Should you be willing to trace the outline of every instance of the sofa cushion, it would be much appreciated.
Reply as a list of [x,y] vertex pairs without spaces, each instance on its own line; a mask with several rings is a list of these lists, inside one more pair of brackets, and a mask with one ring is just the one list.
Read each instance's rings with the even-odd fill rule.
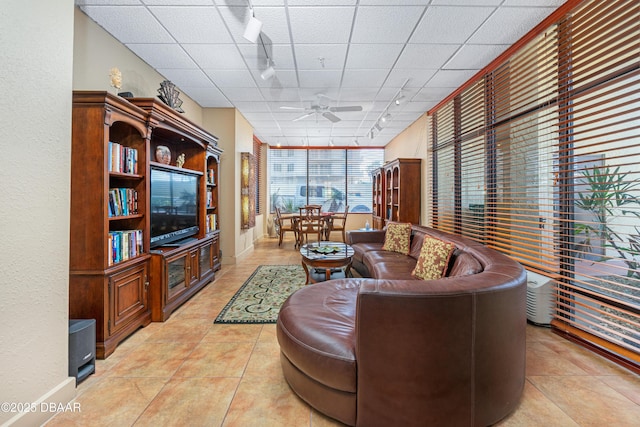
[[362,262],[365,254],[370,251],[378,251],[382,250],[383,243],[356,243],[351,245],[354,250],[354,254],[353,259],[356,261]]
[[424,280],[432,280],[440,278],[444,276],[448,267],[449,259],[455,249],[455,244],[431,237],[425,237],[422,246],[420,254],[415,267],[412,273],[415,276]]
[[411,234],[411,223],[391,223],[387,225],[383,250],[397,252],[405,255],[409,255]]
[[410,249],[409,256],[417,260],[419,257],[423,242],[425,236],[425,232],[414,230],[412,235]]
[[[407,269],[407,273],[410,275],[415,265],[416,260],[406,255],[391,251],[380,250],[378,251],[370,251],[365,254],[363,258],[363,263],[364,265],[370,273],[372,278],[376,278],[379,279],[384,277],[379,277],[377,272],[384,271],[383,265],[392,264],[396,264],[401,267]],[[398,271],[399,266],[393,269]],[[389,278],[386,274],[384,278]]]
[[450,262],[450,267],[448,272],[446,275],[449,277],[457,277],[480,273],[483,270],[481,265],[477,259],[472,255],[463,251],[456,251],[452,256]]

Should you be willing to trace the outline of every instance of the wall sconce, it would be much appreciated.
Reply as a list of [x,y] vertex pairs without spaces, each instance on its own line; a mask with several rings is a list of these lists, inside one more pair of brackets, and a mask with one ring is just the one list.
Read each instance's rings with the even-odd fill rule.
[[253,154],[246,152],[242,152],[241,155],[241,229],[248,229],[255,226],[255,163]]

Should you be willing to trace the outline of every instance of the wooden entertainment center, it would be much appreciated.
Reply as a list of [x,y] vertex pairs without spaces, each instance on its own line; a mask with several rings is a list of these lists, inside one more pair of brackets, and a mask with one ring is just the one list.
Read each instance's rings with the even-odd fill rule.
[[[118,344],[137,329],[155,321],[165,321],[171,313],[213,279],[220,268],[219,217],[219,172],[221,151],[217,138],[154,98],[122,98],[106,92],[76,91],[73,95],[70,247],[69,316],[73,319],[96,319],[96,356],[104,359],[113,352]],[[195,195],[183,189],[171,199],[183,205],[162,207],[160,202],[152,200],[152,170],[167,176],[183,177],[194,186]],[[162,227],[151,223],[154,216],[178,228],[158,231]],[[170,243],[151,242],[162,238],[179,239]]]

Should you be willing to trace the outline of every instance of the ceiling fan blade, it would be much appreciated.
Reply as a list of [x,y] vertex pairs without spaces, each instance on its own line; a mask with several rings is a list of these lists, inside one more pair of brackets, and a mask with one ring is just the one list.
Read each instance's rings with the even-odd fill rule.
[[333,112],[347,112],[358,111],[362,111],[362,106],[345,106],[341,107],[330,107],[329,110]]
[[315,114],[314,112],[310,112],[310,113],[303,114],[303,115],[293,119],[292,121],[298,121],[306,118]]
[[292,110],[303,111],[307,109],[304,107],[295,107],[285,106],[281,106],[278,108],[285,110]]
[[325,112],[321,115],[327,119],[334,123],[341,121],[341,119],[330,112]]

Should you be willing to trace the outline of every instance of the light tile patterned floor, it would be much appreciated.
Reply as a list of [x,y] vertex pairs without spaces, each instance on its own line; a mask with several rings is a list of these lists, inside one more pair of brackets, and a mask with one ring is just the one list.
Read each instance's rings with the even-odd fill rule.
[[[323,416],[296,397],[283,379],[279,363],[279,350],[275,335],[275,325],[213,325],[213,319],[259,264],[298,264],[299,256],[290,238],[279,248],[276,239],[266,239],[256,244],[254,252],[239,265],[223,267],[215,280],[185,304],[164,323],[154,323],[138,331],[120,345],[109,358],[97,362],[97,372],[78,386],[76,400],[81,406],[80,413],[61,413],[48,422],[47,426],[222,426],[254,427],[337,426],[342,425]],[[640,377],[607,360],[553,334],[548,329],[527,326],[527,378],[523,397],[517,410],[498,425],[503,426],[640,426]]]

